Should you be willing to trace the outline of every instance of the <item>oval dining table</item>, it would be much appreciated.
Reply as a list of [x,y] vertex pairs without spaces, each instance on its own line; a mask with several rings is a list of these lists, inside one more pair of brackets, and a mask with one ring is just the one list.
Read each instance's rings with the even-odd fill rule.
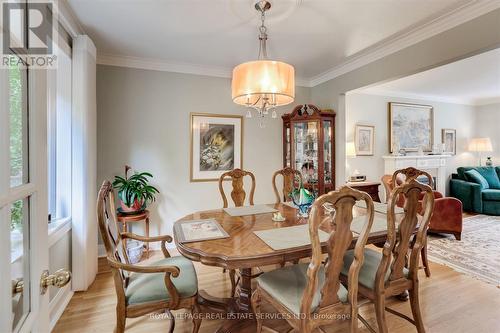
[[[297,216],[297,210],[289,205],[281,203],[267,205],[279,211],[286,220],[282,222],[273,222],[271,213],[240,216],[231,216],[222,209],[197,212],[186,216],[179,220],[175,224],[193,220],[215,219],[230,237],[194,242],[179,242],[179,228],[174,227],[174,238],[178,251],[185,257],[193,261],[197,261],[210,266],[217,266],[222,268],[239,270],[240,278],[234,298],[219,298],[211,296],[205,291],[200,291],[200,302],[202,306],[221,309],[230,314],[234,314],[231,319],[237,318],[241,320],[226,320],[216,332],[238,332],[245,326],[253,324],[251,303],[252,287],[252,269],[263,266],[281,264],[288,262],[295,262],[300,259],[310,257],[312,249],[310,244],[281,250],[274,250],[256,235],[254,231],[266,230],[308,224],[308,219]],[[370,232],[367,244],[383,244],[387,237],[387,230]],[[355,206],[352,211],[354,217],[365,214],[367,209]],[[330,232],[332,227],[331,223],[324,223],[320,228],[326,232]],[[388,215],[375,211],[375,217],[386,219]],[[354,231],[351,248],[353,248],[358,236]],[[322,245],[323,254],[327,252],[325,241]]]

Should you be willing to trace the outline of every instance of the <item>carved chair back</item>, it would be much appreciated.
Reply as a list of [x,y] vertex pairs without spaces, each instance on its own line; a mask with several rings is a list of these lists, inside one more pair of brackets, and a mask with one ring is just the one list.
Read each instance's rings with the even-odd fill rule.
[[[114,191],[111,182],[107,181],[104,181],[99,191],[97,205],[97,215],[100,233],[103,240],[108,261],[129,264],[129,261],[124,243],[122,239],[116,215]],[[125,299],[124,289],[128,282],[128,273],[122,270],[116,268],[111,265],[118,301],[124,301]]]
[[226,195],[224,191],[223,184],[224,180],[229,179],[232,181],[232,186],[231,197],[236,207],[243,206],[245,201],[246,195],[244,188],[244,177],[248,175],[251,179],[251,188],[249,196],[249,204],[254,205],[255,180],[255,176],[251,172],[240,169],[236,169],[229,171],[222,174],[219,179],[219,190],[223,200],[223,208],[228,208],[228,201]]
[[[401,185],[396,186],[392,191],[388,202],[387,213],[388,231],[387,240],[383,249],[383,256],[376,277],[376,283],[375,287],[380,290],[384,287],[387,270],[391,270],[387,283],[404,278],[404,268],[408,267],[409,271],[408,278],[416,281],[419,265],[420,252],[426,241],[428,227],[434,208],[434,196],[431,187],[417,181],[417,177],[424,176],[432,177],[427,173],[414,168],[406,168],[408,169],[397,170],[392,177],[392,182],[395,183],[398,176],[401,174],[405,176],[404,181]],[[397,200],[400,196],[404,197],[404,214],[400,220],[398,227],[396,229],[396,218],[395,209],[397,206]]]
[[[319,282],[318,275],[323,259],[321,245],[318,231],[320,226],[325,223],[329,223],[333,226],[328,241],[328,259],[325,269],[325,283],[321,290],[320,309],[341,303],[337,294],[340,287],[340,276],[343,266],[343,259],[345,254],[349,249],[353,239],[353,234],[351,230],[351,225],[353,218],[353,206],[360,200],[366,202],[367,214],[363,218],[365,222],[354,248],[354,259],[350,267],[348,277],[348,301],[353,311],[357,311],[357,296],[359,271],[364,259],[364,250],[373,221],[374,215],[374,207],[372,198],[366,193],[344,186],[340,190],[330,192],[319,197],[314,203],[311,210],[309,221],[309,230],[312,247],[312,257],[307,273],[307,285],[303,295],[301,306],[301,313],[311,314],[311,305]],[[334,213],[325,216],[324,209],[325,204],[333,205]],[[357,318],[357,313],[353,313],[353,318]]]
[[[296,182],[302,183],[302,175],[300,171],[288,167],[277,171],[273,174],[272,183],[273,188],[276,198],[276,203],[290,201],[290,194],[294,188]],[[283,184],[282,195],[280,196],[276,183],[276,179],[279,174],[283,177]]]

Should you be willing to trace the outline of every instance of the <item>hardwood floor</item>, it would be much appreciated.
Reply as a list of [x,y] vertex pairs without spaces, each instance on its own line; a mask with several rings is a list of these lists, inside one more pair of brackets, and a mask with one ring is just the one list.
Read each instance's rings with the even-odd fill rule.
[[[500,289],[456,272],[448,267],[431,263],[432,277],[427,279],[421,270],[421,307],[427,332],[450,333],[480,332],[491,333],[500,332]],[[54,329],[55,333],[82,332],[113,332],[115,324],[115,313],[116,299],[114,286],[111,275],[105,261],[100,259],[99,268],[100,273],[87,292],[76,292]],[[220,268],[204,266],[195,262],[200,289],[204,289],[217,296],[229,296],[231,290],[229,276],[222,273]],[[147,316],[127,320],[127,332],[166,332],[170,326],[170,321],[163,316]],[[415,328],[404,320],[387,313],[390,332],[399,333],[416,332]],[[191,332],[192,327],[191,320],[182,318],[186,311],[174,311],[177,318],[175,332],[184,333]],[[387,306],[411,316],[409,303],[392,299]],[[201,326],[200,332],[215,332],[222,320],[204,320]],[[361,308],[361,314],[375,328],[375,318],[372,304]],[[288,326],[284,321],[275,320],[264,324],[283,332],[288,331]],[[329,333],[346,331],[344,326],[334,325],[330,327],[324,327],[324,331]],[[360,322],[360,332],[369,332]],[[272,314],[272,309],[264,305],[263,310]],[[249,333],[253,330],[239,332]]]

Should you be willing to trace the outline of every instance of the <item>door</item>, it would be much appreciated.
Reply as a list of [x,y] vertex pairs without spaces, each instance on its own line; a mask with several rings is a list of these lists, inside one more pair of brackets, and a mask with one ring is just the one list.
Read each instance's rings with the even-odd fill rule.
[[47,87],[46,70],[30,70],[20,67],[0,70],[0,183],[0,332],[49,332],[48,294],[45,286],[52,285],[64,286],[70,279],[69,273],[61,272],[51,276],[48,272],[48,244],[47,161]]

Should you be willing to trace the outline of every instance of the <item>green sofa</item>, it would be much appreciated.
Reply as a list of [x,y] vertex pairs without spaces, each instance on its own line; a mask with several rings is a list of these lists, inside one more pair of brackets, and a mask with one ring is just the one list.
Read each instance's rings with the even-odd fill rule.
[[500,167],[459,167],[456,174],[452,174],[452,178],[450,181],[450,194],[461,201],[463,206],[464,211],[467,211],[492,215],[500,215]]

